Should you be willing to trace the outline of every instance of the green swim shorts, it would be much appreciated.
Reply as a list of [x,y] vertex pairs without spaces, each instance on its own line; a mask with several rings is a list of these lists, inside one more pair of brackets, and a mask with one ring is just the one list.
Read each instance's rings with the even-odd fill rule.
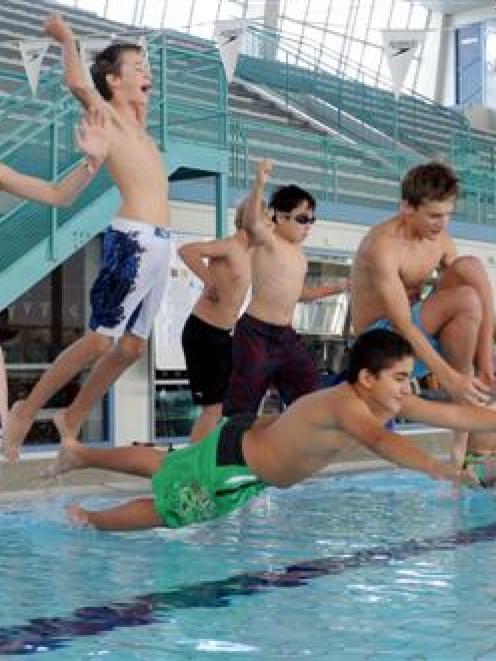
[[496,486],[496,456],[477,454],[468,452],[465,457],[464,468],[471,467],[480,483],[481,486],[487,488]]
[[172,528],[177,528],[219,517],[239,508],[266,488],[267,484],[260,480],[246,465],[242,456],[241,445],[243,433],[252,425],[253,416],[234,416],[221,421],[217,428],[201,441],[184,449],[176,450],[165,457],[160,468],[152,477],[152,487],[156,509],[165,526]]

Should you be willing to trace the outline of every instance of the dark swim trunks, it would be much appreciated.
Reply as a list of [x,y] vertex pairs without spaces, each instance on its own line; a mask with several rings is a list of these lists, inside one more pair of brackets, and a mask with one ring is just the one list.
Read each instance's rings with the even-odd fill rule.
[[267,484],[259,479],[247,466],[242,453],[242,441],[245,431],[251,427],[254,421],[254,416],[235,416],[220,422],[216,429],[199,442],[183,450],[177,450],[165,457],[160,468],[152,477],[152,487],[155,498],[155,507],[165,526],[175,528],[216,518],[239,508],[266,488]]
[[304,395],[320,388],[319,376],[316,367],[301,338],[291,326],[282,326],[266,323],[245,313],[236,324],[233,341],[233,364],[231,377],[223,408],[223,414],[227,416],[239,413],[257,413],[261,401],[269,386],[275,385],[286,405]]
[[231,373],[232,359],[232,331],[216,327],[191,314],[188,318],[183,329],[181,340],[194,404],[204,406],[222,403],[227,389]]

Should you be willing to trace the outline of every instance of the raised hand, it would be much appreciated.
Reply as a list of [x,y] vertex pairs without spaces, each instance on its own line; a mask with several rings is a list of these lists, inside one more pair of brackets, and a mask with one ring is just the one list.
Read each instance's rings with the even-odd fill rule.
[[272,171],[273,165],[273,161],[269,159],[264,159],[257,165],[256,180],[257,184],[261,186],[265,186],[269,179]]
[[86,155],[90,172],[94,172],[100,167],[107,157],[110,143],[108,131],[108,121],[104,113],[93,107],[85,114],[78,127],[76,133],[76,139],[79,149]]
[[69,39],[73,38],[73,33],[68,23],[58,14],[53,13],[48,16],[45,22],[44,28],[46,33],[60,43],[62,43]]

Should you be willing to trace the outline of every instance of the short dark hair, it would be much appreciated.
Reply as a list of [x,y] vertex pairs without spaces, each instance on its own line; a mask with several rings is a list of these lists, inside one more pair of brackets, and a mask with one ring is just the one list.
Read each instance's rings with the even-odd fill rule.
[[143,49],[140,45],[126,42],[115,42],[96,55],[94,62],[90,68],[91,76],[97,90],[104,99],[108,101],[112,100],[112,91],[106,78],[108,74],[119,75],[121,71],[122,59],[122,55],[126,52],[131,52],[142,53]]
[[402,200],[407,202],[415,208],[419,207],[423,202],[440,201],[444,201],[450,198],[457,198],[459,194],[459,185],[457,177],[451,167],[442,163],[436,162],[431,162],[419,165],[409,170],[404,177],[401,183]]
[[310,209],[313,211],[316,206],[315,198],[307,191],[294,184],[281,187],[274,191],[269,201],[269,208],[275,211],[281,211],[286,213],[290,213],[303,202],[306,201]]
[[348,358],[347,381],[351,384],[356,383],[360,370],[365,369],[377,376],[381,370],[391,367],[394,363],[403,358],[415,355],[409,342],[397,333],[386,329],[373,329],[364,333],[358,337],[352,347]]

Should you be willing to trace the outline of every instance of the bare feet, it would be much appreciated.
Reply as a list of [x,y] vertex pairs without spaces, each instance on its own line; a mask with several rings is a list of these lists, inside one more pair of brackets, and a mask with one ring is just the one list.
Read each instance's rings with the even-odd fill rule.
[[54,414],[53,420],[54,424],[59,434],[61,442],[64,442],[64,438],[70,438],[74,439],[77,438],[78,432],[79,430],[71,427],[68,423],[67,418],[66,409],[61,409]]
[[90,526],[89,517],[89,512],[83,508],[78,505],[71,505],[66,507],[66,511],[68,518],[72,524],[79,526]]
[[20,449],[25,438],[33,422],[32,418],[26,414],[24,410],[25,406],[24,400],[19,400],[13,404],[9,412],[4,432],[3,447],[3,451],[8,461],[12,463],[16,461],[19,457]]
[[83,458],[84,447],[79,442],[76,438],[69,437],[65,437],[62,441],[58,454],[55,460],[43,473],[43,477],[48,478],[54,478],[62,474],[70,471],[87,467],[87,463]]

